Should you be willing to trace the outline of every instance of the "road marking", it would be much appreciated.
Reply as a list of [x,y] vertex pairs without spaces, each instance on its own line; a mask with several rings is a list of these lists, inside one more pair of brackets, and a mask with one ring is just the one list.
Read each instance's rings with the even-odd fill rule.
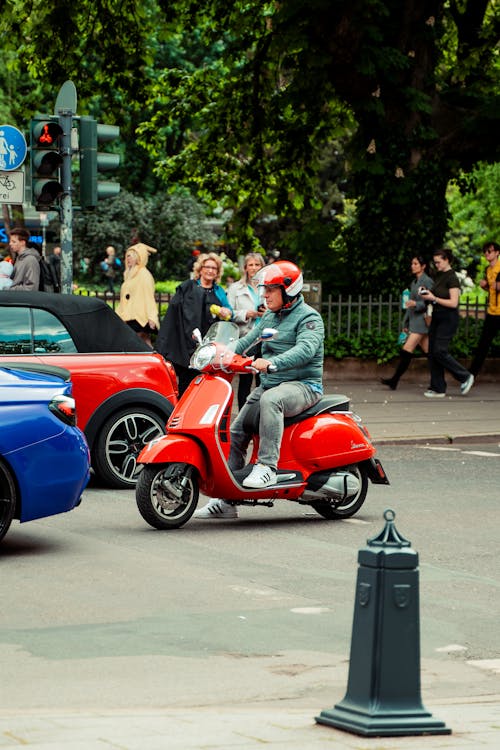
[[473,666],[478,668],[486,670],[490,670],[496,673],[500,673],[500,659],[491,659],[487,660],[471,660],[466,663]]
[[445,646],[441,647],[435,649],[436,652],[442,652],[446,653],[459,652],[468,651],[467,647],[463,646],[459,644],[450,644]]
[[490,457],[496,457],[500,456],[500,453],[495,453],[487,451],[479,451],[469,450],[467,451],[463,451],[464,454],[481,456]]
[[300,607],[298,608],[292,608],[290,611],[293,613],[310,615],[311,614],[320,614],[331,611],[328,607]]
[[500,453],[498,453],[491,451],[469,450],[465,450],[458,447],[450,447],[434,446],[426,445],[421,447],[425,450],[443,451],[452,452],[459,452],[463,454],[469,455],[473,455],[487,457],[499,457]]
[[459,452],[461,451],[461,449],[456,447],[446,447],[438,446],[424,445],[426,446],[421,446],[422,448],[428,450],[443,451],[454,452],[452,451]]

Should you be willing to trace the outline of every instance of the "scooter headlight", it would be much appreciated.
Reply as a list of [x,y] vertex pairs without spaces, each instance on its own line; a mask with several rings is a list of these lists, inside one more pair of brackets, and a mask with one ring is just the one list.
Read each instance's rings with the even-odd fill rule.
[[202,346],[196,350],[191,359],[191,365],[193,368],[201,371],[210,364],[212,364],[216,354],[216,346],[211,343]]

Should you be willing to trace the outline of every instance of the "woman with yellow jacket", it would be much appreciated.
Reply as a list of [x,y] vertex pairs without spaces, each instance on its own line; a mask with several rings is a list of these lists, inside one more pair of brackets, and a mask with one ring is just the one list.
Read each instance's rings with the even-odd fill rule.
[[150,253],[157,253],[157,250],[142,243],[137,243],[127,249],[125,256],[125,264],[124,279],[120,291],[120,301],[116,313],[152,348],[151,334],[159,330],[159,321],[158,310],[155,295],[155,284],[153,276],[146,267]]

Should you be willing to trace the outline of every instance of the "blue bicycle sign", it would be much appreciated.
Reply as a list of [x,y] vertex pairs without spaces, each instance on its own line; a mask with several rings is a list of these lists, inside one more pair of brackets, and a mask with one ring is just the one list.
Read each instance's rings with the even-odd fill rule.
[[23,163],[27,154],[27,146],[25,138],[22,132],[14,126],[6,125],[0,125],[0,171],[13,171],[19,168]]

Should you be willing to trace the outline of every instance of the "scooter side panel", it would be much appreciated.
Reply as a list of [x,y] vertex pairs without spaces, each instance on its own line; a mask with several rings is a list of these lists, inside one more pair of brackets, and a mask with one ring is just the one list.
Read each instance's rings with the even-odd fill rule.
[[200,473],[202,480],[206,479],[207,473],[207,468],[205,456],[199,444],[190,437],[182,435],[173,435],[167,434],[147,444],[138,456],[138,463],[151,464],[176,463],[185,463],[190,464],[196,467]]
[[368,437],[363,432],[353,417],[345,413],[325,413],[298,423],[286,428],[282,443],[282,447],[279,463],[279,468],[286,469],[288,464],[292,465],[302,465],[310,471],[315,471],[353,464],[370,458],[377,452]]

